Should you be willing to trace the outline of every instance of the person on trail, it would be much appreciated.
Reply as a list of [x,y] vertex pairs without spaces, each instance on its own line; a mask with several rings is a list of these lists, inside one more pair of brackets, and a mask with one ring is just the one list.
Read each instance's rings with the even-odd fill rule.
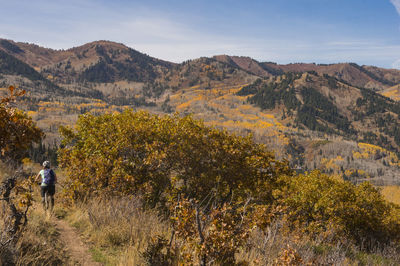
[[41,183],[40,181],[41,190],[42,204],[45,211],[46,212],[49,208],[51,213],[53,211],[54,203],[55,185],[57,181],[57,178],[55,172],[51,169],[50,168],[50,162],[48,161],[44,161],[43,164],[43,168],[38,174],[36,178],[36,182],[38,181],[41,176]]

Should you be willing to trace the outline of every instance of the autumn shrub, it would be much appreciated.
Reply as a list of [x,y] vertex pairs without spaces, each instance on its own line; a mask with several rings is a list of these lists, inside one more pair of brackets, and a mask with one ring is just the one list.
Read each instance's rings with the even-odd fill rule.
[[32,201],[32,192],[31,194],[32,179],[29,179],[29,173],[24,172],[20,167],[21,161],[29,146],[34,142],[40,141],[43,135],[42,131],[36,127],[35,123],[22,111],[14,107],[13,105],[17,97],[23,95],[26,91],[17,91],[13,86],[9,86],[9,96],[0,99],[0,160],[1,164],[0,195],[0,211],[1,215],[0,228],[0,264],[14,264],[18,254],[17,242],[23,233],[28,221],[27,214]]
[[[386,202],[378,190],[367,182],[357,186],[334,177],[324,175],[317,171],[296,176],[285,161],[276,160],[273,154],[263,145],[254,143],[251,136],[240,137],[223,130],[209,127],[189,116],[161,116],[129,110],[119,114],[106,114],[98,116],[87,114],[80,117],[74,128],[62,128],[63,147],[60,151],[60,163],[67,175],[64,185],[64,194],[72,202],[84,204],[86,218],[76,223],[77,227],[91,228],[93,240],[103,247],[137,246],[132,254],[135,261],[160,262],[170,262],[174,253],[174,262],[231,265],[247,262],[238,259],[237,254],[249,247],[250,236],[257,230],[264,232],[277,221],[281,221],[280,234],[282,238],[295,235],[304,240],[316,238],[323,240],[310,246],[299,245],[277,246],[276,259],[267,263],[306,262],[318,252],[323,253],[325,248],[333,249],[333,261],[343,262],[344,258],[336,255],[342,248],[334,248],[336,244],[345,243],[356,246],[359,250],[370,252],[377,247],[382,248],[398,245],[400,238],[400,207]],[[148,222],[149,217],[154,217],[154,224],[165,225],[156,235],[144,227],[139,229],[136,224]],[[138,207],[132,198],[143,198],[143,206]],[[322,258],[317,261],[329,261]]]
[[272,184],[281,173],[291,173],[286,163],[275,160],[273,154],[266,150],[265,146],[253,142],[251,137],[239,137],[225,131],[205,126],[202,122],[189,117],[151,115],[145,112],[126,111],[120,114],[109,114],[98,116],[87,114],[80,117],[74,129],[70,128],[62,128],[61,132],[65,146],[60,152],[60,164],[67,171],[66,193],[75,200],[95,195],[119,195],[142,194],[148,203],[155,204],[167,201],[169,197],[175,197],[179,194],[185,197],[200,200],[213,193],[215,202],[222,204],[228,200],[245,198],[249,195],[265,200],[271,198]]
[[[250,203],[271,203],[275,182],[281,174],[293,174],[287,163],[276,160],[273,154],[263,145],[254,143],[251,136],[240,137],[223,130],[205,126],[202,121],[195,120],[191,116],[181,117],[177,115],[169,116],[160,116],[142,112],[126,111],[120,114],[108,114],[97,116],[87,114],[80,117],[75,128],[61,128],[64,148],[60,150],[60,163],[67,173],[65,192],[73,201],[78,202],[93,197],[103,198],[136,195],[141,195],[147,207],[161,206],[164,214],[177,221],[172,223],[173,234],[170,238],[179,249],[187,263],[194,259],[201,261],[215,261],[221,263],[234,263],[236,250],[245,243],[249,229],[246,206]],[[115,232],[104,230],[110,234],[104,238],[114,242],[124,244],[128,242]],[[178,244],[183,240],[184,244]]]
[[22,96],[26,91],[17,91],[12,85],[9,88],[10,96],[0,99],[0,159],[3,161],[8,161],[12,160],[15,165],[19,163],[15,161],[22,159],[33,142],[38,143],[43,136],[43,133],[26,113],[12,106],[18,96]]
[[329,176],[322,174],[318,171],[292,177],[285,177],[280,180],[282,182],[280,188],[274,192],[277,199],[276,204],[283,207],[282,213],[287,220],[290,227],[295,228],[299,228],[310,234],[315,234],[330,233],[333,240],[341,238],[349,238],[359,245],[363,245],[371,247],[379,243],[388,245],[391,241],[400,241],[400,225],[399,206],[389,203],[385,201],[379,190],[366,182],[356,186],[348,182]]
[[173,232],[171,240],[175,240],[172,243],[179,247],[181,260],[188,264],[196,262],[202,265],[206,265],[212,262],[221,265],[236,265],[235,254],[246,242],[252,229],[250,223],[246,208],[247,204],[226,204],[221,207],[214,206],[207,210],[206,206],[202,205],[197,202],[184,199],[181,199],[175,209],[175,213],[171,216]]

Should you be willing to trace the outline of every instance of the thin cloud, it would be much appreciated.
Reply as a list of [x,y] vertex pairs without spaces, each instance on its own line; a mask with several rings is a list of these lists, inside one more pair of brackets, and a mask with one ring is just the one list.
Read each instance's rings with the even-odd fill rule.
[[400,16],[400,0],[390,0],[390,1],[394,6],[399,14]]
[[[391,0],[389,1],[393,4],[397,11],[400,16],[400,0]],[[400,69],[400,59],[396,60],[396,61],[392,63],[392,67],[398,69]]]
[[398,60],[396,60],[396,61],[392,63],[392,67],[396,69],[400,69],[400,59]]

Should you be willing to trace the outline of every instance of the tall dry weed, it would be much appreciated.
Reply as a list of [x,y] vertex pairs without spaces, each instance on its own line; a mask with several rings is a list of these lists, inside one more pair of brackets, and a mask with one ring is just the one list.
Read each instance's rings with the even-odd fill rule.
[[21,238],[18,243],[18,258],[16,264],[19,265],[65,265],[68,261],[68,259],[63,242],[60,241],[59,234],[55,225],[39,207],[29,213],[29,221]]
[[155,209],[147,210],[142,208],[141,199],[124,197],[125,198],[94,199],[76,208],[68,218],[69,222],[83,232],[93,244],[96,247],[103,250],[105,259],[108,263],[120,265],[144,265],[146,262],[143,256],[150,244],[158,238],[168,239],[170,233],[170,229],[168,223],[162,220]]
[[236,256],[237,260],[249,261],[249,265],[348,265],[399,265],[400,261],[400,255],[398,246],[394,245],[388,245],[384,247],[377,247],[375,251],[366,252],[352,243],[345,239],[341,241],[328,241],[336,237],[328,235],[335,232],[329,232],[311,237],[294,231],[286,233],[284,221],[277,220],[263,231],[259,230],[254,230],[249,239],[246,249],[241,250]]

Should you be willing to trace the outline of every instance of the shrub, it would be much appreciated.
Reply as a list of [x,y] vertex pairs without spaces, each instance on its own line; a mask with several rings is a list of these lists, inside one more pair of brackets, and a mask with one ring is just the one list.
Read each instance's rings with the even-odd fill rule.
[[399,206],[394,205],[385,201],[378,189],[373,187],[370,183],[365,182],[357,186],[345,181],[341,180],[322,174],[318,171],[305,174],[290,178],[286,177],[281,179],[282,187],[274,193],[277,198],[276,204],[283,206],[283,212],[288,221],[291,226],[300,228],[308,233],[317,234],[331,232],[337,237],[348,237],[360,245],[364,242],[374,244],[378,242],[387,244],[391,242],[400,240],[400,225]]
[[14,86],[9,86],[10,96],[0,99],[0,161],[5,164],[0,165],[1,169],[0,192],[0,211],[1,215],[0,224],[0,264],[15,264],[17,250],[16,245],[24,230],[27,223],[27,214],[32,200],[31,187],[33,181],[27,178],[28,174],[22,171],[15,171],[15,167],[22,163],[17,159],[21,159],[28,148],[32,143],[40,140],[43,135],[42,131],[37,128],[35,124],[23,111],[13,108],[12,104],[18,96],[24,95],[25,91],[16,92]]
[[165,116],[152,115],[146,112],[126,111],[120,114],[108,114],[97,117],[87,114],[80,117],[74,130],[69,128],[62,128],[63,143],[65,147],[60,151],[60,165],[66,169],[68,177],[66,187],[68,195],[75,199],[82,199],[88,196],[99,194],[118,195],[143,194],[147,201],[153,205],[166,201],[168,197],[180,194],[186,197],[201,200],[212,192],[218,202],[222,204],[232,197],[237,199],[244,198],[251,194],[255,197],[265,198],[271,195],[271,185],[281,173],[291,173],[286,163],[275,160],[273,154],[265,149],[265,146],[254,143],[250,137],[239,137],[218,129],[207,127],[200,121],[195,120],[191,117]]
[[32,143],[33,142],[38,143],[43,136],[43,132],[38,128],[31,118],[27,116],[24,112],[11,106],[16,97],[23,95],[25,91],[16,92],[14,86],[9,86],[10,96],[0,100],[0,160],[6,161],[10,159],[14,161],[22,159]]

